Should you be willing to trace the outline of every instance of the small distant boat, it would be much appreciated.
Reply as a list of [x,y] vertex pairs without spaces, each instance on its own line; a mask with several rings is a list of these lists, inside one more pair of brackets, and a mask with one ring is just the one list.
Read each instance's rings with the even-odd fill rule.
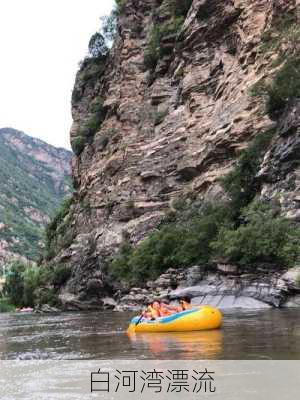
[[15,312],[16,311],[18,313],[31,313],[35,310],[33,308],[29,307],[24,307],[22,308],[16,308]]
[[206,305],[197,307],[177,313],[172,314],[172,315],[151,320],[143,318],[141,321],[139,316],[133,318],[130,323],[128,330],[128,333],[144,332],[173,332],[196,331],[216,329],[220,328],[222,323],[222,313],[216,308]]

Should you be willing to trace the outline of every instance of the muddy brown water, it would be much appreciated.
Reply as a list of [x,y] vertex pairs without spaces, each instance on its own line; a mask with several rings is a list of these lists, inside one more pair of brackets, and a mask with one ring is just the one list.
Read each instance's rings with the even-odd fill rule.
[[15,314],[0,314],[0,359],[20,359],[24,360],[49,359],[160,359],[300,359],[300,309],[280,310],[273,309],[264,311],[244,310],[224,312],[224,323],[221,330],[201,332],[150,334],[140,334],[129,337],[125,332],[132,313],[99,312],[79,313],[64,313],[55,315]]

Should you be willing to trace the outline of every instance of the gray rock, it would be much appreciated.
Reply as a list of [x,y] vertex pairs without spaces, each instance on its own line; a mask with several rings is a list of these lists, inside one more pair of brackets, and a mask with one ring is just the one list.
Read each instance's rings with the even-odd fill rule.
[[300,308],[300,294],[293,296],[289,298],[289,299],[283,306],[283,307],[288,308]]
[[234,274],[238,272],[238,267],[236,265],[226,264],[218,264],[217,267],[218,270],[224,273],[230,274]]
[[114,311],[118,312],[131,311],[140,312],[143,308],[140,306],[132,304],[119,304],[115,307]]
[[192,304],[197,305],[203,305],[208,304],[221,309],[241,308],[258,309],[266,309],[271,308],[271,305],[265,303],[259,300],[252,298],[253,297],[241,296],[237,297],[232,295],[223,295],[225,296],[219,295],[216,296],[212,295],[208,295],[206,296],[196,297],[192,299]]
[[43,305],[35,309],[34,312],[37,313],[43,314],[46,313],[57,313],[61,311],[58,308],[54,307],[53,307],[47,304],[43,304]]
[[107,310],[111,310],[115,308],[117,304],[115,300],[113,298],[109,297],[104,297],[106,298],[102,298],[103,306],[103,308]]
[[291,269],[281,276],[281,280],[285,282],[288,289],[300,291],[300,266],[299,266]]
[[[187,269],[186,276],[185,282],[187,286],[192,286],[200,282],[202,279],[205,272],[205,267],[203,266],[194,266]],[[181,275],[177,278],[180,280],[184,278],[183,274],[179,274]],[[182,281],[181,284],[182,286]]]

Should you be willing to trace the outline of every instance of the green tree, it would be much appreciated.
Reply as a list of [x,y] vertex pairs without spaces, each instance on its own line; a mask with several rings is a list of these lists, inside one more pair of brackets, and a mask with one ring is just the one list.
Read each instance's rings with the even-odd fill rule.
[[275,119],[284,111],[285,107],[290,100],[294,98],[300,97],[300,57],[295,58],[291,56],[285,63],[281,69],[277,72],[271,85],[267,87],[267,93],[268,97],[267,102],[267,111],[270,116]]
[[96,32],[91,38],[89,42],[88,49],[89,47],[89,55],[94,58],[97,58],[105,56],[108,52],[108,48],[106,44],[105,38],[103,36],[100,32]]
[[232,227],[223,226],[220,231],[216,240],[212,242],[211,247],[215,255],[221,258],[240,265],[249,265],[263,262],[274,263],[285,267],[293,265],[299,255],[300,249],[300,230],[295,228],[290,221],[280,216],[279,211],[276,207],[266,203],[254,201],[251,205],[245,208],[241,214],[245,222],[236,229]]
[[238,217],[241,209],[247,206],[254,198],[260,187],[260,183],[256,176],[259,170],[260,162],[274,135],[274,131],[271,130],[256,136],[250,145],[241,155],[232,171],[227,174],[221,181],[222,185],[232,201],[231,207],[235,212],[236,217]]
[[24,287],[24,283],[23,274],[25,270],[25,266],[19,262],[14,262],[10,267],[6,279],[3,290],[4,294],[9,298],[12,304],[19,306],[23,305]]

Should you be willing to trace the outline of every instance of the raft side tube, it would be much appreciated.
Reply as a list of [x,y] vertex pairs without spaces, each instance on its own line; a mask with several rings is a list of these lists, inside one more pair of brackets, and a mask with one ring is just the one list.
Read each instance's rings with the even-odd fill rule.
[[217,309],[210,306],[201,306],[196,308],[195,308],[172,314],[172,315],[151,320],[143,318],[138,325],[137,323],[140,319],[140,316],[134,317],[129,325],[128,332],[169,332],[207,330],[220,328],[222,323],[222,313]]

